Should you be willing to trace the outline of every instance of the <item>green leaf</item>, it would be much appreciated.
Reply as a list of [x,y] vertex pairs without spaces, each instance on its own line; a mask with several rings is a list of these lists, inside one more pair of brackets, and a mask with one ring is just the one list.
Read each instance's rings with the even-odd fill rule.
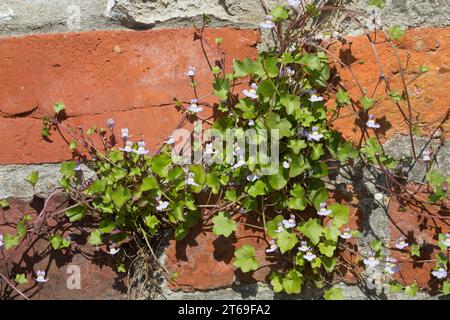
[[117,268],[117,272],[122,273],[126,273],[126,268],[124,264],[122,263],[120,264],[119,264]]
[[389,37],[392,39],[400,40],[402,36],[406,35],[405,34],[405,31],[398,25],[397,25],[390,27],[388,30]]
[[298,243],[298,239],[295,234],[289,232],[285,230],[278,235],[277,240],[277,244],[280,249],[281,252],[284,253],[290,250],[295,247],[295,245]]
[[360,98],[360,102],[364,110],[369,110],[374,104],[375,103],[375,99],[372,99],[365,96],[364,96]]
[[318,219],[309,219],[307,222],[296,228],[307,237],[308,237],[313,244],[316,245],[320,242],[320,239],[324,230]]
[[198,185],[197,187],[191,186],[192,190],[197,193],[202,191],[203,188],[205,184],[207,177],[207,175],[202,166],[203,165],[192,165],[189,167],[190,171],[194,174],[194,180]]
[[369,5],[372,5],[377,7],[381,9],[383,9],[385,5],[385,0],[370,0],[369,3]]
[[8,201],[6,200],[8,199],[4,199],[0,200],[0,206],[2,209],[6,209],[9,208],[10,205]]
[[353,159],[357,157],[358,155],[358,151],[353,147],[352,143],[348,142],[344,142],[339,144],[337,152],[337,156],[338,160],[344,163],[349,159]]
[[326,242],[320,242],[318,246],[319,248],[320,253],[321,253],[327,257],[331,258],[334,254],[335,249],[336,251],[336,246],[334,242],[329,240],[324,241]]
[[237,60],[236,59],[233,63],[233,68],[235,77],[244,77],[250,74],[256,73],[261,66],[256,62],[249,58],[247,58],[241,61]]
[[157,189],[158,188],[158,184],[155,178],[156,177],[150,176],[146,177],[144,177],[140,186],[139,189],[140,192],[145,192],[151,190]]
[[300,99],[298,96],[290,95],[286,95],[288,96],[284,96],[280,99],[280,103],[285,107],[286,112],[288,115],[292,115],[296,110],[300,108]]
[[77,142],[75,141],[71,141],[69,145],[69,149],[71,150],[75,150],[77,147]]
[[292,178],[297,176],[301,174],[306,171],[309,167],[309,163],[304,161],[303,157],[294,155],[296,156],[292,156],[292,160],[290,166],[289,173],[289,177]]
[[327,207],[332,210],[332,212],[331,216],[333,219],[333,225],[339,228],[349,222],[349,215],[350,211],[348,206],[343,205],[336,203],[329,206]]
[[225,199],[229,201],[236,202],[238,199],[236,192],[236,190],[227,190],[225,193]]
[[370,247],[376,252],[377,252],[381,251],[383,247],[383,243],[382,240],[372,240],[370,244]]
[[171,159],[169,155],[165,154],[161,154],[153,157],[151,163],[151,167],[153,172],[154,172],[159,176],[164,178],[168,176],[169,167],[171,163]]
[[419,257],[421,256],[420,247],[418,244],[415,244],[411,246],[411,255],[414,256]]
[[110,233],[114,230],[116,226],[115,222],[109,219],[105,219],[101,221],[99,225],[99,230],[102,234],[106,234]]
[[70,246],[70,242],[68,239],[64,239],[62,236],[58,235],[53,235],[50,239],[50,243],[53,249],[56,250],[64,248],[68,248]]
[[229,237],[232,233],[236,231],[236,222],[230,218],[228,213],[223,212],[219,212],[217,216],[216,216],[212,219],[213,225],[213,233],[218,236],[222,235],[225,237]]
[[449,295],[450,293],[450,282],[448,281],[446,281],[442,283],[442,285],[441,292],[445,295]]
[[331,273],[336,265],[337,261],[336,257],[329,258],[325,257],[322,257],[322,264],[324,267],[326,272]]
[[212,189],[212,193],[214,194],[218,194],[220,189],[220,182],[216,174],[214,173],[209,173],[207,174],[206,185]]
[[429,71],[429,68],[426,66],[421,65],[419,68],[419,70],[421,73],[425,73]]
[[61,112],[65,110],[65,106],[64,103],[60,102],[58,102],[54,104],[54,110],[56,114],[60,114]]
[[28,283],[28,281],[25,275],[26,274],[16,274],[15,278],[15,282],[19,284],[24,284]]
[[328,190],[326,188],[322,187],[318,189],[311,192],[310,195],[310,199],[314,206],[316,210],[319,210],[320,208],[320,204],[327,201],[329,196],[328,194]]
[[401,284],[395,281],[391,283],[390,284],[390,290],[388,290],[392,293],[396,293],[401,292],[404,288],[405,287]]
[[341,88],[340,87],[337,93],[336,92],[336,97],[338,104],[343,105],[347,105],[351,104],[350,96],[349,95],[346,91]]
[[255,248],[252,246],[248,245],[244,245],[238,249],[234,252],[235,259],[233,263],[234,266],[241,269],[244,273],[251,271],[257,270],[259,266],[259,264],[255,256]]
[[6,250],[10,249],[10,248],[18,246],[20,242],[20,237],[11,235],[9,234],[5,234],[3,238],[4,245]]
[[227,100],[230,87],[230,83],[228,79],[216,78],[213,83],[213,92],[221,101],[225,101]]
[[417,283],[414,283],[410,285],[405,287],[404,291],[406,295],[408,295],[412,297],[416,296],[417,292],[419,291],[419,287]]
[[302,274],[299,272],[295,270],[291,270],[282,280],[283,287],[287,294],[297,294],[301,292],[301,287],[303,283]]
[[305,189],[301,186],[297,184],[296,184],[293,189],[291,189],[290,193],[293,197],[288,199],[288,207],[295,210],[299,210],[301,211],[305,209],[307,205],[307,203],[305,195]]
[[90,235],[88,238],[88,243],[94,246],[98,246],[102,244],[103,243],[100,230],[96,229],[92,231],[91,231]]
[[148,227],[151,235],[155,234],[157,230],[157,226],[160,224],[160,220],[154,215],[149,215],[144,218],[144,222],[147,227]]
[[344,300],[342,289],[337,287],[333,287],[325,292],[324,295],[324,299],[327,300]]
[[284,290],[283,289],[282,279],[282,275],[276,272],[272,272],[269,277],[272,288],[275,293],[279,293]]
[[276,22],[278,22],[286,19],[289,17],[289,13],[284,6],[280,5],[277,5],[271,12],[271,16],[273,17],[273,21]]
[[320,70],[321,68],[321,63],[320,59],[317,55],[311,54],[305,54],[300,61],[300,63],[306,65],[306,67],[310,69],[311,70]]
[[267,194],[268,190],[268,188],[266,184],[263,181],[259,180],[255,182],[256,183],[248,188],[247,192],[250,196],[255,198],[256,197],[258,196]]
[[33,187],[34,188],[37,183],[39,179],[39,172],[37,171],[33,171],[26,177],[25,181],[29,182]]
[[275,190],[280,190],[286,186],[287,182],[287,181],[281,173],[269,176],[268,177],[268,181],[271,187]]
[[64,162],[61,164],[60,171],[64,178],[70,178],[75,175],[76,162],[72,161],[68,162]]
[[68,220],[72,223],[80,220],[85,217],[86,207],[82,205],[78,205],[78,206],[72,208],[65,211],[65,215],[70,219]]
[[126,203],[128,201],[131,199],[131,192],[128,188],[123,186],[124,185],[119,184],[116,188],[111,194],[111,198],[116,208],[121,209]]
[[311,158],[312,160],[316,160],[320,159],[321,156],[325,154],[325,152],[322,144],[314,144],[312,147]]
[[106,190],[107,182],[108,181],[101,179],[97,179],[99,180],[95,180],[89,187],[89,191],[93,193],[94,194],[96,194],[104,192]]

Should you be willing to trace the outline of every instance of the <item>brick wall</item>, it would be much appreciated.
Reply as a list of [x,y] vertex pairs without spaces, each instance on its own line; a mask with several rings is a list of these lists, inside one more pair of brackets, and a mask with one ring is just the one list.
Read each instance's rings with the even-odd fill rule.
[[[200,96],[209,94],[211,76],[191,24],[201,16],[200,12],[211,13],[215,28],[206,32],[207,50],[214,46],[214,37],[222,37],[229,67],[232,59],[256,56],[261,37],[254,28],[263,15],[254,2],[225,1],[219,7],[211,1],[193,1],[188,11],[177,1],[172,2],[173,10],[161,11],[162,1],[155,2],[154,8],[140,6],[130,1],[57,1],[51,5],[42,3],[38,7],[32,1],[26,5],[7,0],[0,3],[0,98],[0,199],[8,198],[11,204],[4,217],[9,221],[17,220],[22,213],[37,214],[42,207],[42,201],[33,197],[33,190],[22,180],[30,171],[39,170],[42,176],[36,190],[45,196],[58,182],[58,162],[72,158],[67,145],[57,134],[53,135],[51,141],[44,141],[40,136],[43,115],[51,115],[54,101],[63,101],[66,106],[69,124],[76,126],[104,126],[106,118],[115,118],[118,127],[129,127],[155,150],[177,124],[181,117],[172,104],[173,97],[189,101],[192,90],[184,74],[188,65],[195,64],[201,82],[198,89]],[[162,284],[168,298],[284,298],[273,294],[264,283],[267,272],[259,271],[249,276],[241,274],[232,266],[233,247],[249,242],[258,248],[257,256],[263,264],[266,243],[260,240],[255,230],[240,228],[236,234],[236,239],[226,240],[203,230],[196,230],[183,242],[170,241],[162,259],[169,270],[178,274],[175,282]],[[412,96],[414,117],[423,123],[422,132],[427,135],[447,110],[449,94],[445,86],[450,80],[449,50],[450,30],[442,16],[448,6],[447,1],[426,1],[414,7],[410,1],[387,2],[391,15],[386,16],[387,23],[397,18],[403,26],[423,27],[409,30],[405,38],[398,44],[400,57],[405,68],[407,81],[414,81]],[[103,249],[95,250],[86,245],[85,237],[79,235],[79,252],[69,258],[57,256],[37,257],[31,252],[25,252],[25,260],[16,259],[18,270],[48,268],[50,281],[38,296],[34,287],[29,289],[35,298],[78,299],[125,298],[126,284],[124,277],[114,272]],[[437,226],[410,212],[394,215],[395,221],[389,221],[383,208],[372,197],[377,191],[363,182],[363,176],[352,182],[366,200],[353,207],[353,223],[362,228],[364,239],[395,239],[400,232],[428,237]],[[333,47],[334,53],[349,60],[362,85],[371,92],[379,75],[376,63],[364,36],[350,37],[351,46]],[[394,105],[384,100],[377,108],[386,147],[399,157],[407,151],[405,137],[406,129]],[[387,44],[380,44],[377,48],[394,87],[399,85],[398,67]],[[347,138],[355,140],[355,120],[351,111],[346,110],[334,124]],[[412,265],[404,269],[402,276],[425,285],[429,282],[429,268]],[[66,285],[69,265],[79,265],[83,274],[81,290],[69,290]],[[449,143],[440,150],[438,169],[449,174]],[[342,284],[346,298],[360,298],[365,296],[358,288]],[[347,89],[356,96],[355,83],[347,70],[340,70]],[[416,79],[420,65],[427,65],[429,72]],[[313,298],[317,293],[308,289],[301,298]],[[63,207],[67,199],[56,200],[53,207]],[[442,232],[450,231],[446,223],[438,226]],[[155,27],[159,30],[139,31],[127,29],[146,29]],[[431,18],[421,22],[422,14],[428,14]],[[73,18],[79,8],[80,20]],[[8,232],[7,227],[1,227],[0,233]],[[361,7],[364,2],[356,2],[354,6]],[[424,169],[417,168],[417,178]]]

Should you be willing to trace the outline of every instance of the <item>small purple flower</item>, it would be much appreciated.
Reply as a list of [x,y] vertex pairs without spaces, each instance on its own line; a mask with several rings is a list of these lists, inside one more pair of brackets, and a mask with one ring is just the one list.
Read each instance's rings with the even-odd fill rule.
[[331,209],[327,209],[327,204],[325,202],[321,202],[323,203],[320,203],[320,209],[317,213],[319,214],[317,215],[323,216],[327,216],[331,214],[332,212],[332,210]]
[[204,154],[205,155],[213,155],[217,152],[214,151],[213,144],[211,143],[209,143],[205,145]]
[[247,97],[253,99],[257,99],[258,97],[257,93],[258,85],[256,83],[252,83],[251,85],[251,89],[248,90],[246,89],[243,90],[243,94]]
[[283,168],[287,169],[290,168],[290,161],[288,160],[284,160],[282,164]]
[[408,244],[403,237],[400,237],[396,243],[395,246],[396,248],[401,250],[409,246],[408,245]]
[[188,108],[189,111],[193,113],[197,113],[203,111],[203,107],[199,106],[198,105],[198,100],[196,99],[192,99],[191,102],[190,106]]
[[351,238],[352,236],[350,229],[350,227],[349,229],[348,227],[344,229],[344,233],[343,231],[340,236],[342,239],[346,239],[346,240]]
[[364,264],[370,268],[377,266],[379,264],[379,260],[373,255],[370,255],[369,257],[363,260]]
[[126,140],[130,137],[128,128],[122,128],[121,131],[121,135],[122,139]]
[[127,139],[126,144],[124,148],[120,148],[118,149],[124,152],[129,153],[133,152],[133,142],[129,140],[128,141]]
[[198,187],[199,186],[195,181],[194,179],[195,175],[193,172],[189,172],[185,181],[187,185],[191,185],[195,187]]
[[115,126],[115,122],[114,119],[110,118],[111,119],[107,119],[107,128],[110,128],[108,129],[113,130]]
[[277,250],[278,248],[275,241],[272,238],[269,242],[270,246],[269,248],[265,250],[267,254],[268,253],[271,253]]
[[0,250],[2,248],[4,244],[3,240],[3,236],[4,235],[0,234]]
[[306,241],[301,241],[301,245],[302,246],[298,247],[298,250],[302,252],[306,252],[311,250],[312,249],[308,246]]
[[450,233],[447,233],[442,241],[442,242],[446,247],[450,247]]
[[375,121],[376,117],[375,115],[369,115],[369,118],[367,122],[366,121],[366,126],[370,128],[376,129],[380,128],[380,124],[379,124]]
[[186,75],[192,78],[196,75],[196,67],[195,67],[191,65],[190,65],[188,69],[188,73],[187,71]]
[[399,268],[397,264],[397,260],[395,258],[387,257],[386,260],[386,264],[384,269],[387,273],[392,274],[393,274],[399,271]]
[[308,131],[305,131],[305,135],[306,135],[308,141],[319,141],[323,138],[323,134],[320,134],[319,132],[319,128],[317,126],[313,126],[315,127],[312,127],[312,133],[308,133]]
[[249,120],[248,122],[248,126],[254,126],[255,123],[254,120]]
[[274,28],[275,25],[273,21],[273,17],[271,15],[267,15],[269,16],[266,16],[266,20],[265,21],[260,23],[260,27],[264,29],[270,29]]
[[46,274],[45,271],[39,271],[39,270],[36,272],[37,278],[34,280],[39,283],[44,283],[48,281],[48,280],[50,280],[45,278]]
[[158,200],[158,206],[156,206],[156,210],[158,211],[162,211],[166,209],[169,205],[169,202],[168,201],[164,201]]
[[286,219],[282,221],[283,224],[285,229],[294,228],[296,226],[296,222],[295,215],[291,214],[289,219],[287,221]]
[[115,248],[114,246],[110,246],[108,251],[107,252],[108,254],[113,255],[117,254],[120,250],[120,248]]
[[447,271],[442,264],[441,264],[439,268],[431,272],[433,276],[434,276],[439,279],[443,279],[447,278],[448,273],[447,272]]
[[253,182],[259,179],[260,177],[259,175],[255,174],[249,174],[251,175],[247,175],[246,179],[248,180],[246,181]]
[[315,94],[314,94],[309,98],[308,99],[309,101],[313,103],[315,102],[319,102],[323,101],[323,97],[319,96],[318,96]]
[[149,151],[145,149],[145,142],[143,141],[139,141],[138,144],[138,149],[134,151],[137,154],[142,155],[146,155],[150,152]]
[[302,257],[305,259],[309,261],[310,261],[314,260],[317,256],[310,251],[307,251],[305,255]]
[[282,223],[280,221],[277,225],[277,229],[275,231],[276,233],[280,233],[284,231],[285,230]]
[[293,7],[296,8],[299,6],[301,1],[299,0],[288,0],[288,4]]
[[431,154],[429,150],[424,150],[422,154],[422,159],[424,162],[428,162],[431,161]]

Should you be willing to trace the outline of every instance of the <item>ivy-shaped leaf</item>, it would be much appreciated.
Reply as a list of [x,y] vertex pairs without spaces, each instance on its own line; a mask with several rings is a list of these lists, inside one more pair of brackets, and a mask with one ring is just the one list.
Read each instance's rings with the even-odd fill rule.
[[222,235],[225,237],[229,237],[232,233],[236,231],[236,222],[229,217],[229,215],[224,212],[220,212],[212,219],[213,225],[213,233],[218,236]]
[[281,253],[284,253],[290,250],[295,247],[295,246],[298,242],[298,239],[296,235],[285,230],[279,234],[276,240],[277,244],[280,249]]
[[256,258],[255,253],[255,249],[253,246],[249,245],[244,245],[238,249],[234,252],[235,259],[233,263],[234,266],[241,269],[244,273],[251,271],[257,270],[259,266],[259,264]]

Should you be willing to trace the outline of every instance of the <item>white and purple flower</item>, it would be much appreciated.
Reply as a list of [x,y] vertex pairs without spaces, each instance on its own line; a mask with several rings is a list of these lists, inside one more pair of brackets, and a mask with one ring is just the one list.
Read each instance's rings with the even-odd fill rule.
[[126,140],[130,137],[128,128],[122,128],[121,131],[121,135],[122,139]]
[[445,269],[443,265],[442,264],[439,268],[431,272],[432,275],[439,279],[443,279],[447,278],[448,273],[446,269]]
[[117,254],[120,250],[120,248],[115,248],[114,246],[110,246],[108,251],[107,252],[108,254],[113,255]]
[[248,126],[254,126],[255,124],[254,120],[249,120],[248,122]]
[[213,155],[217,152],[214,151],[213,144],[211,143],[209,143],[205,145],[204,154],[204,155],[208,156]]
[[142,155],[146,155],[150,152],[149,151],[145,149],[145,142],[141,140],[141,141],[138,142],[138,149],[134,151],[137,154]]
[[282,165],[284,169],[289,169],[290,167],[290,161],[288,160],[284,160],[286,161],[283,161]]
[[237,163],[236,163],[231,167],[234,171],[235,170],[245,165],[246,163],[244,158],[242,157],[240,157]]
[[198,104],[198,100],[196,99],[191,99],[191,102],[189,107],[188,108],[189,111],[193,113],[197,113],[203,111],[203,107],[199,106]]
[[195,67],[191,65],[190,65],[188,69],[188,72],[185,74],[191,78],[193,78],[196,74],[196,67]]
[[278,248],[276,244],[275,240],[271,239],[269,242],[270,246],[269,248],[265,250],[267,254],[268,253],[271,253],[277,250]]
[[309,261],[310,261],[314,260],[317,256],[310,251],[307,251],[306,254],[303,255],[303,258]]
[[407,243],[403,237],[400,237],[397,241],[395,245],[396,248],[401,250],[407,247],[408,247],[409,244]]
[[422,154],[422,159],[424,162],[428,162],[431,161],[431,154],[429,150],[424,150]]
[[301,0],[288,0],[288,4],[293,7],[296,8],[300,5]]
[[377,129],[380,128],[380,124],[379,124],[374,120],[376,120],[376,116],[371,114],[370,116],[369,114],[369,118],[367,122],[366,121],[366,126],[369,128]]
[[306,135],[308,141],[319,141],[323,138],[323,134],[319,133],[319,129],[317,126],[313,126],[315,127],[312,127],[312,132],[310,133],[307,131],[305,131],[305,135]]
[[331,214],[332,212],[332,210],[331,209],[327,209],[327,204],[325,202],[321,202],[323,203],[320,203],[320,208],[318,212],[317,213],[318,215],[323,216],[327,216]]
[[299,248],[298,246],[298,250],[302,252],[306,252],[311,250],[312,249],[308,246],[306,241],[301,241],[301,243],[299,244],[301,244]]
[[399,268],[397,264],[397,260],[396,259],[391,257],[387,257],[386,260],[386,264],[384,269],[387,273],[392,274],[393,274],[399,271]]
[[194,179],[195,175],[193,172],[189,172],[185,181],[187,185],[191,185],[195,187],[198,187],[199,186],[195,181]]
[[295,215],[291,214],[289,219],[286,219],[282,221],[284,228],[287,229],[294,228],[296,226],[296,222]]
[[127,140],[124,148],[120,148],[118,149],[124,152],[129,153],[133,152],[133,142],[131,140]]
[[379,264],[379,260],[373,255],[370,255],[369,257],[363,260],[363,262],[367,267],[372,268],[378,265]]
[[164,144],[169,145],[171,145],[175,143],[175,139],[173,137],[169,137],[168,139],[164,141]]
[[257,93],[258,87],[258,85],[256,83],[252,83],[249,90],[245,89],[243,90],[243,94],[247,97],[253,99],[257,99],[258,97]]
[[313,103],[316,102],[321,102],[323,101],[323,97],[319,96],[318,96],[315,94],[314,94],[309,98],[308,99],[309,101]]
[[265,21],[260,23],[260,27],[264,29],[270,29],[274,28],[275,25],[273,21],[273,17],[271,15],[267,15]]
[[156,206],[156,210],[158,211],[162,211],[166,209],[167,209],[168,205],[169,207],[169,203],[168,201],[164,201],[158,200],[158,206]]
[[107,128],[110,128],[108,129],[113,130],[115,126],[115,122],[114,119],[110,118],[108,119],[107,120]]
[[248,180],[246,181],[253,182],[257,180],[260,179],[260,176],[256,174],[249,174],[251,175],[247,175],[246,179]]
[[343,239],[347,239],[345,240],[352,238],[352,234],[350,230],[350,227],[349,229],[348,227],[343,230],[345,231],[341,233],[340,236]]
[[3,239],[3,235],[1,233],[0,236],[0,249],[3,247],[4,243]]
[[282,223],[280,221],[277,225],[277,229],[275,231],[276,233],[280,233],[284,231],[285,230]]
[[48,281],[49,279],[44,278],[46,277],[46,272],[44,271],[39,271],[39,269],[36,273],[36,277],[35,281],[39,283],[44,283]]

